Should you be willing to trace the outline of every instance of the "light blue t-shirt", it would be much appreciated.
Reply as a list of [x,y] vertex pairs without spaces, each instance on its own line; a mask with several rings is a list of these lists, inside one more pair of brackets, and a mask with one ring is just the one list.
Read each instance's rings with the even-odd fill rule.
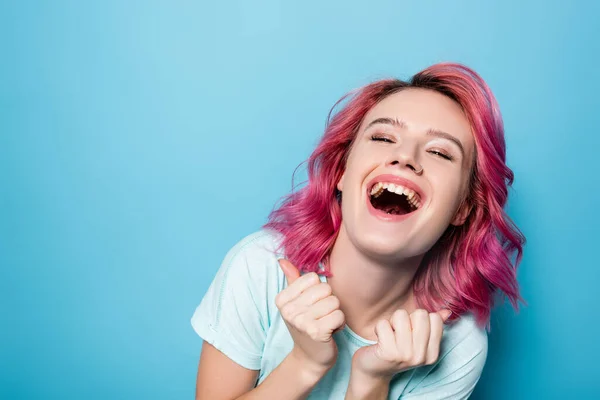
[[[208,290],[191,319],[192,326],[201,338],[209,343],[240,365],[248,369],[260,370],[257,386],[279,365],[292,349],[293,341],[275,303],[275,296],[288,285],[277,259],[284,257],[282,252],[275,252],[282,236],[271,231],[262,230],[244,238],[229,251]],[[457,321],[444,327],[438,361],[433,365],[418,367],[395,375],[390,385],[389,399],[465,399],[471,394],[479,378],[485,363],[487,352],[487,332],[477,326],[472,314],[465,314]],[[339,349],[337,363],[315,386],[308,398],[314,400],[344,398],[349,380],[352,356],[358,348],[376,343],[359,336],[346,325],[344,329],[333,335]],[[321,275],[321,280],[326,282],[326,278]]]

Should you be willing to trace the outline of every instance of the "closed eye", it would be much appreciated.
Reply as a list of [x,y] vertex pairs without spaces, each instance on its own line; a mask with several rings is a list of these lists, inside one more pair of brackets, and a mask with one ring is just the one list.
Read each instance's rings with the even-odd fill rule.
[[394,143],[392,140],[386,137],[377,135],[372,135],[371,138],[372,141],[379,141],[389,143]]
[[451,156],[441,152],[434,150],[428,152],[435,155],[436,155],[450,161],[452,161],[453,158]]
[[[395,143],[393,140],[387,137],[376,134],[375,134],[371,136],[371,140],[374,141],[388,143]],[[453,158],[453,157],[447,154],[440,151],[434,150],[430,150],[429,153],[430,153],[447,160],[452,162]]]

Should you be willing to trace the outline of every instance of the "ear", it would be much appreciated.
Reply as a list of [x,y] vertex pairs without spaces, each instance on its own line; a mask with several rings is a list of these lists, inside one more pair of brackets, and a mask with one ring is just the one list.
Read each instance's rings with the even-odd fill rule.
[[343,192],[343,182],[345,174],[345,172],[344,172],[341,177],[336,186],[339,191],[342,192]]
[[456,213],[453,220],[452,219],[451,225],[458,226],[460,226],[464,224],[470,213],[472,209],[472,206],[468,200],[464,200],[463,202]]

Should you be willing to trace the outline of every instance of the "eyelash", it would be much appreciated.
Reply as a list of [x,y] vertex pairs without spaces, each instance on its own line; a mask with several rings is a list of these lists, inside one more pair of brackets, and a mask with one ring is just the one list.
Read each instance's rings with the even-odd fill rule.
[[[447,154],[443,153],[439,151],[434,150],[428,152],[435,155],[437,155],[440,157],[449,161],[453,161],[453,157]],[[371,138],[372,141],[379,141],[389,143],[394,143],[393,141],[388,138],[376,135],[372,135]]]

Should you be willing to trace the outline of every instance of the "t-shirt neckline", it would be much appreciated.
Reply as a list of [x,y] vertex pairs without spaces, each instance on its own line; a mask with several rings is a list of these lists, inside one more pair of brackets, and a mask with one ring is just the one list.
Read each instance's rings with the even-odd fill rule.
[[[356,342],[357,345],[362,346],[373,345],[378,342],[364,338],[355,332],[346,324],[344,324],[343,332],[352,340]],[[319,274],[321,282],[327,283],[327,278],[325,275]],[[320,264],[320,270],[323,270],[324,268],[322,264]]]

